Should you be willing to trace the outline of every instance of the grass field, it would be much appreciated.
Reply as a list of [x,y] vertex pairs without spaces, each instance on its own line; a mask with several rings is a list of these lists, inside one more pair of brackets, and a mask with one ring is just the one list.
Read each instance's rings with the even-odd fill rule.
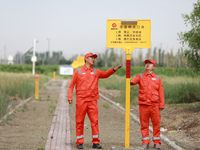
[[[167,68],[166,69],[164,73],[163,68],[159,68],[162,70],[154,70],[158,72],[160,77],[161,77],[163,84],[164,91],[165,97],[165,102],[170,104],[185,103],[199,102],[200,100],[200,78],[197,74],[193,73],[188,70],[184,71],[182,67],[181,70],[177,69],[173,69]],[[107,89],[113,89],[120,90],[121,94],[121,96],[117,98],[117,102],[118,102],[124,105],[125,102],[126,82],[125,74],[124,76],[122,76],[120,71],[117,75],[117,73],[111,76],[107,79],[100,79],[99,81],[99,85],[106,88]],[[131,86],[131,104],[135,106],[138,102],[138,94],[139,86],[137,85],[135,86]],[[131,77],[131,79],[135,77],[139,71],[142,71],[139,73],[143,73],[145,70],[139,70],[142,68],[136,68],[135,72]]]
[[[34,95],[35,89],[35,76],[31,75],[32,74],[22,73],[0,73],[0,117],[1,117],[5,114],[7,110],[7,106],[13,102],[11,101],[17,100],[26,99]],[[49,78],[43,75],[40,75],[40,88],[47,82]]]
[[[170,104],[173,103],[177,104],[178,103],[183,103],[200,102],[200,75],[193,72],[187,68],[172,68],[156,67],[154,72],[159,75],[162,79],[164,89],[165,97],[165,101]],[[20,73],[0,73],[0,117],[7,112],[7,105],[12,102],[13,99],[25,99],[34,95],[35,85],[35,76],[31,75],[31,73],[24,73],[26,72],[30,72],[30,66],[16,65],[0,65],[1,71],[12,72],[10,71],[17,72],[22,72]],[[121,91],[121,96],[117,98],[117,102],[124,104],[125,102],[126,82],[125,84],[126,78],[125,76],[126,72],[126,68],[124,67],[119,70],[113,75],[107,79],[99,79],[99,86],[105,87],[107,89],[113,89]],[[71,79],[71,76],[58,76],[58,70],[59,66],[38,66],[37,71],[44,75],[40,75],[40,89],[43,85],[43,84],[49,80],[50,77],[52,79],[53,71],[57,71],[57,78],[67,79]],[[139,86],[137,85],[135,86],[131,86],[131,104],[136,105],[138,101],[138,92]],[[144,67],[131,67],[131,79],[137,75],[144,72]],[[107,70],[110,68],[98,68],[101,70]]]

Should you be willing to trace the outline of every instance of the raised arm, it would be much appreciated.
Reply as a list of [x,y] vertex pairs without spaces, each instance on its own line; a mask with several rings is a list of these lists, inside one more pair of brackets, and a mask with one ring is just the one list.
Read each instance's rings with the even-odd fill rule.
[[122,65],[115,67],[114,67],[106,71],[101,71],[100,69],[99,75],[100,73],[99,78],[107,78],[114,73],[123,66],[120,66]]

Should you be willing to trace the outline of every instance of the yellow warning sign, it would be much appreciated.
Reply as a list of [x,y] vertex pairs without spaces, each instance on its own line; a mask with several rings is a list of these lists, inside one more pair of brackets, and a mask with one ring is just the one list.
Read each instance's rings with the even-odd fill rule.
[[76,68],[84,66],[85,63],[84,56],[79,56],[78,55],[77,60],[73,61],[73,63],[71,65],[72,67],[76,69]]
[[84,65],[85,63],[84,56],[79,56],[78,55],[77,60],[79,63]]
[[130,20],[112,19],[108,19],[107,22],[107,48],[122,48],[126,47],[143,48],[150,48],[151,46],[151,20]]

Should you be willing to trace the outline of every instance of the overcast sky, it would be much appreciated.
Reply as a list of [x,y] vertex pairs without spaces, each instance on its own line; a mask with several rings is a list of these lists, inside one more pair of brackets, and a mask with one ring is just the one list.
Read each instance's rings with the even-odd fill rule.
[[36,52],[43,52],[48,50],[48,37],[50,40],[50,51],[57,51],[62,50],[67,58],[75,54],[84,54],[88,52],[93,52],[98,53],[106,50],[106,23],[107,19],[151,19],[151,36],[152,48],[162,46],[162,48],[169,52],[173,47],[174,51],[181,47],[179,43],[177,33],[183,31],[187,31],[191,28],[186,27],[181,14],[189,14],[193,9],[193,3],[197,3],[197,0],[97,0],[20,0],[0,0],[0,57],[5,58],[5,49],[7,57],[9,54],[15,55],[17,51],[24,53],[32,46],[34,37],[39,41],[36,46]]

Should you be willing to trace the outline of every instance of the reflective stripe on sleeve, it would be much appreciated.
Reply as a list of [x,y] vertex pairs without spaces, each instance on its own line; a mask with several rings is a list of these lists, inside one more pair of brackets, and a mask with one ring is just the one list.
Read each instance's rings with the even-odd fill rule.
[[96,73],[96,68],[94,68],[94,73]]
[[99,135],[93,135],[92,138],[99,138]]
[[151,138],[149,137],[144,137],[146,138],[142,138],[142,140],[149,140]]
[[82,136],[78,136],[75,138],[79,139],[84,137],[84,135],[80,135]]
[[158,137],[153,137],[153,140],[160,140],[162,138]]

